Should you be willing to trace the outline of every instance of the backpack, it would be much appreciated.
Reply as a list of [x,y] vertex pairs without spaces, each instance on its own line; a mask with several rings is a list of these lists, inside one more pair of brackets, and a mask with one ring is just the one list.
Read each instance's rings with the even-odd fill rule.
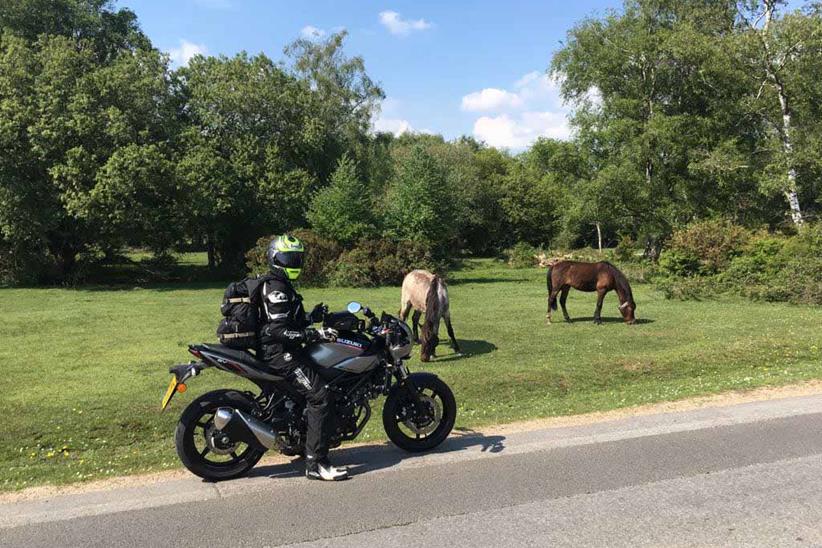
[[223,317],[216,332],[222,344],[229,347],[243,350],[251,348],[256,349],[258,345],[261,314],[261,294],[264,283],[270,280],[270,276],[264,275],[259,277],[251,277],[229,284],[224,293],[224,297],[220,308]]

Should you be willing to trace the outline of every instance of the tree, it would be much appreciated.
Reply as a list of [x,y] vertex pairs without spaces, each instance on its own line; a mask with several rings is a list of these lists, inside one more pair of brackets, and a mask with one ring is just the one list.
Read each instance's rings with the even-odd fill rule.
[[[797,157],[797,141],[802,142],[801,133],[813,124],[814,118],[796,117],[797,105],[809,101],[817,103],[821,97],[813,93],[822,65],[822,19],[816,10],[804,15],[796,12],[779,17],[779,8],[786,3],[779,0],[756,0],[741,3],[739,12],[743,28],[738,44],[739,60],[749,68],[754,81],[750,83],[758,89],[752,103],[779,144],[763,180],[765,190],[778,190],[785,196],[793,223],[800,227],[804,221],[797,178],[797,168],[801,161]],[[768,177],[771,172],[776,177]]]
[[506,175],[500,180],[501,196],[500,204],[505,216],[503,245],[509,246],[519,242],[526,242],[535,246],[547,245],[556,234],[558,214],[556,188],[550,177],[544,176],[521,161],[515,163]]
[[447,173],[441,164],[420,145],[413,148],[397,167],[397,174],[386,196],[384,225],[388,236],[398,240],[408,240],[430,247],[433,257],[440,259],[452,256],[452,247],[457,235],[456,219],[453,214],[455,209],[455,197],[448,184]]
[[368,187],[357,174],[356,164],[347,154],[339,160],[337,167],[332,176],[330,184],[317,192],[312,200],[307,217],[313,229],[322,235],[331,238],[344,245],[351,245],[363,238],[375,235],[377,231],[373,208],[372,197]]
[[[79,254],[89,251],[109,251],[123,239],[114,227],[103,224],[109,218],[96,211],[93,196],[99,181],[97,173],[119,149],[135,144],[161,143],[168,140],[174,113],[170,106],[165,62],[159,52],[145,49],[117,50],[102,58],[95,41],[59,35],[42,35],[33,43],[7,30],[3,35],[0,56],[0,101],[4,106],[0,113],[4,154],[1,162],[0,199],[4,210],[15,208],[14,212],[1,214],[3,247],[16,257],[3,268],[15,277],[64,279],[72,273]],[[158,233],[168,228],[162,226],[154,229]]]
[[318,41],[305,38],[298,39],[285,48],[285,54],[291,61],[291,69],[294,76],[307,84],[314,94],[319,119],[326,134],[324,154],[316,169],[322,181],[326,181],[341,155],[348,152],[358,158],[364,155],[367,142],[366,136],[380,103],[385,96],[382,89],[367,74],[364,61],[361,56],[347,57],[342,49],[348,32],[344,30],[330,35],[327,39]]
[[115,3],[111,0],[0,0],[0,28],[24,39],[29,42],[36,42],[41,35],[62,36],[90,44],[99,62],[104,63],[112,61],[120,52],[151,49],[151,42],[140,30],[135,13],[126,8],[115,9]]
[[[739,136],[739,120],[744,117],[737,106],[739,94],[744,91],[744,76],[732,60],[723,39],[734,30],[735,10],[732,2],[684,3],[667,0],[639,0],[625,2],[624,14],[611,13],[601,20],[586,20],[570,31],[568,42],[552,59],[552,73],[561,78],[564,97],[580,106],[575,120],[581,141],[592,150],[594,172],[609,165],[637,184],[620,208],[631,221],[630,232],[646,235],[646,254],[656,258],[662,242],[672,229],[707,211],[723,209],[726,203],[715,190],[717,184],[703,171],[688,169],[696,158],[705,156],[721,146],[753,146],[747,135]],[[600,98],[599,102],[589,100],[593,89]]]
[[88,197],[89,223],[108,233],[106,239],[117,242],[146,245],[157,254],[164,254],[182,239],[183,219],[185,212],[180,206],[184,201],[184,196],[180,193],[174,177],[173,164],[168,155],[160,146],[153,144],[145,145],[131,144],[117,149],[97,172],[96,183]]
[[196,57],[176,74],[180,81],[179,102],[185,105],[186,118],[180,141],[181,156],[176,172],[190,197],[190,233],[207,241],[210,265],[234,269],[242,268],[244,254],[259,236],[292,229],[303,224],[312,193],[318,186],[318,165],[322,163],[328,134],[318,113],[315,98],[307,84],[288,74],[264,55],[250,57],[242,52],[234,57]]

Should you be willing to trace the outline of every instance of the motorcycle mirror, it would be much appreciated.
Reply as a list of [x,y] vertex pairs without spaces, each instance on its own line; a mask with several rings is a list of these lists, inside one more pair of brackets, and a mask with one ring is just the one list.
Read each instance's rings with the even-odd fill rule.
[[354,314],[358,313],[362,308],[362,306],[359,302],[353,301],[349,303],[348,302],[347,308],[348,312]]

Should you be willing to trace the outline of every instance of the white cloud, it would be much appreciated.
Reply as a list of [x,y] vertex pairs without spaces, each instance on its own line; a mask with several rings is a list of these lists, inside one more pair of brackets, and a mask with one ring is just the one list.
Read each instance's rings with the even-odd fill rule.
[[414,129],[408,120],[397,118],[385,118],[381,116],[375,120],[373,124],[373,128],[375,132],[388,132],[398,136],[404,133],[410,132],[414,132]]
[[505,114],[494,117],[483,116],[474,122],[473,132],[475,137],[494,147],[515,149],[527,147],[539,137],[548,137],[558,139],[566,139],[570,137],[570,130],[565,113],[528,111],[513,117]]
[[322,29],[315,27],[311,25],[307,25],[301,29],[300,33],[302,37],[309,39],[316,39],[324,37],[326,35],[326,31]]
[[463,111],[483,111],[496,110],[501,108],[516,107],[521,106],[522,100],[518,94],[495,88],[486,88],[478,92],[474,92],[464,96],[461,103],[461,107]]
[[181,38],[179,42],[179,47],[169,49],[168,52],[172,65],[177,66],[183,66],[187,65],[191,58],[198,54],[202,55],[206,55],[208,51],[207,47],[205,45],[193,43]]
[[414,31],[425,30],[431,28],[432,24],[422,19],[413,20],[411,19],[403,19],[398,12],[388,10],[379,13],[379,17],[380,23],[388,29],[393,35],[403,36],[407,35]]
[[475,120],[473,127],[473,133],[475,137],[495,147],[517,149],[524,148],[540,137],[566,139],[570,137],[571,132],[568,122],[570,111],[563,103],[559,91],[559,84],[546,74],[533,70],[517,80],[510,90],[495,88],[488,88],[463,96],[461,105],[462,111],[480,111],[490,113]]

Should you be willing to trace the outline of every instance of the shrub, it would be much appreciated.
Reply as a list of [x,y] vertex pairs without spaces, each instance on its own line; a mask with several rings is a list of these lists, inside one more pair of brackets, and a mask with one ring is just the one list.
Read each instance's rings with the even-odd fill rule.
[[[333,269],[335,262],[342,252],[340,245],[333,240],[324,238],[312,230],[304,229],[299,229],[291,232],[291,234],[301,239],[306,249],[305,259],[300,279],[301,283],[308,285],[321,285],[327,282],[328,273]],[[254,247],[246,253],[246,265],[249,272],[256,275],[269,271],[266,256],[267,249],[270,242],[276,235],[259,238]]]
[[688,277],[703,274],[699,257],[688,251],[673,249],[664,253],[659,261],[660,268],[664,272],[674,276]]
[[[665,263],[671,268],[670,273],[678,275],[696,274],[705,275],[714,274],[725,268],[733,257],[738,255],[750,238],[751,234],[744,228],[722,220],[709,220],[692,223],[683,229],[674,232],[668,245],[667,253],[675,255]],[[694,261],[698,262],[698,267],[694,271]]]
[[[306,254],[300,281],[304,285],[327,285],[343,287],[371,287],[383,285],[399,285],[407,272],[417,268],[427,269],[443,274],[447,271],[447,263],[435,260],[427,247],[415,242],[398,242],[388,239],[369,239],[360,241],[355,247],[345,250],[336,242],[322,237],[312,230],[300,229],[290,232],[304,242],[306,249]],[[246,253],[246,263],[250,274],[261,274],[269,271],[266,256],[267,247],[273,236],[268,236],[259,239],[253,248]]]
[[435,271],[441,274],[445,273],[447,265],[435,260],[427,247],[414,242],[397,242],[387,239],[361,241],[355,248],[341,254],[329,275],[328,280],[329,285],[344,287],[370,287],[384,285],[400,285],[406,273],[418,268]]
[[624,235],[620,239],[614,251],[614,258],[620,261],[636,261],[638,252],[642,250],[641,249],[636,241],[628,235]]
[[514,268],[524,268],[536,266],[539,261],[537,257],[539,250],[527,242],[519,242],[511,248],[504,251],[504,254],[507,264]]
[[803,304],[822,304],[822,229],[817,225],[808,227],[799,234],[793,237],[765,234],[750,235],[745,245],[735,250],[725,268],[719,272],[706,274],[701,262],[697,268],[692,261],[694,256],[689,257],[680,251],[666,252],[660,262],[665,274],[655,279],[655,285],[670,298],[691,298],[708,297],[722,293],[734,294],[756,300],[789,302]]
[[791,256],[818,257],[822,255],[822,222],[808,225],[795,236],[788,239],[785,243],[785,253]]

